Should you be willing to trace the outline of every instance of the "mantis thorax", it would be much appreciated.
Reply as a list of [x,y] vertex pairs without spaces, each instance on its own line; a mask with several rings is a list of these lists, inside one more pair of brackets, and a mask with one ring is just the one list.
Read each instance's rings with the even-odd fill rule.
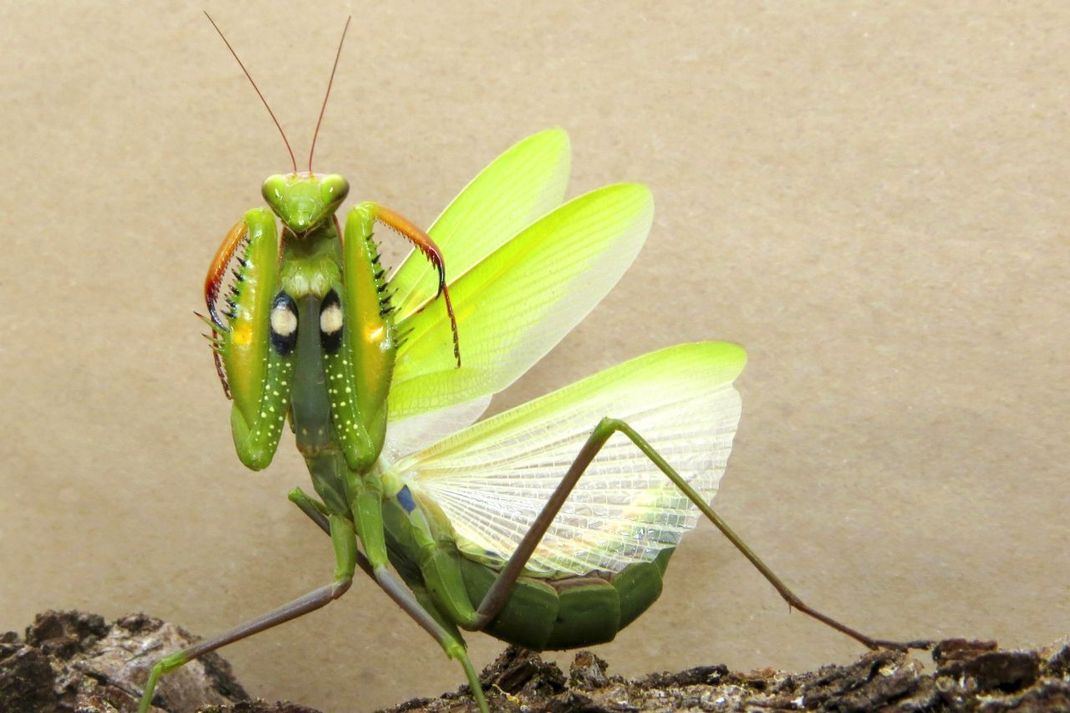
[[[280,266],[280,287],[296,300],[306,295],[312,295],[321,300],[330,289],[342,283],[340,240],[333,221],[327,221],[303,234],[298,235],[288,229],[284,230],[282,242],[283,259]],[[364,279],[373,279],[369,273]]]

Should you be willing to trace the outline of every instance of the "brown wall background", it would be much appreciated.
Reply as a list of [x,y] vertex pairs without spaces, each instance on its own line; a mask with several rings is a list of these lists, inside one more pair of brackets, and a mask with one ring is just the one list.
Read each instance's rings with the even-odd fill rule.
[[[1013,645],[1042,644],[1069,633],[1070,577],[1067,518],[1068,328],[1070,128],[1070,11],[1064,3],[900,3],[551,3],[433,4],[209,4],[304,154],[344,17],[356,15],[318,147],[318,166],[348,174],[355,198],[378,199],[426,225],[477,170],[514,140],[552,124],[568,128],[574,145],[573,195],[611,180],[643,180],[653,187],[659,213],[647,246],[618,288],[563,344],[496,403],[510,406],[634,355],[682,341],[722,337],[748,346],[743,423],[717,506],[761,555],[811,603],[879,637],[977,636]],[[333,563],[326,541],[283,497],[308,475],[286,442],[268,473],[247,473],[233,455],[224,403],[195,317],[204,270],[224,232],[258,197],[262,177],[287,167],[275,129],[196,5],[160,2],[118,5],[62,2],[0,6],[0,153],[3,157],[0,340],[0,629],[22,628],[40,609],[80,607],[113,616],[140,609],[210,634],[327,581]],[[855,644],[794,613],[710,527],[699,527],[676,555],[661,602],[601,653],[622,674],[724,661],[734,667],[805,667],[858,655]],[[367,710],[460,685],[462,673],[369,583],[327,610],[225,651],[252,693],[337,710]],[[477,666],[487,663],[502,645],[476,634],[470,643]]]

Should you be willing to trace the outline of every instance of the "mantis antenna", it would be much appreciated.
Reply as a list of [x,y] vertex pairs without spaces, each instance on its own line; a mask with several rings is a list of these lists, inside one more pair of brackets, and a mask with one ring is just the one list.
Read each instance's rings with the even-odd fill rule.
[[309,173],[312,173],[312,166],[313,158],[316,142],[323,118],[335,75],[345,37],[352,18],[349,16],[345,24],[335,57],[325,95],[316,125],[310,148],[308,167]]
[[206,17],[215,29],[245,74],[267,110],[279,131],[291,159],[293,169],[293,173],[297,174],[297,166],[295,156],[281,125],[264,96],[247,69],[217,24],[206,11],[203,11]]

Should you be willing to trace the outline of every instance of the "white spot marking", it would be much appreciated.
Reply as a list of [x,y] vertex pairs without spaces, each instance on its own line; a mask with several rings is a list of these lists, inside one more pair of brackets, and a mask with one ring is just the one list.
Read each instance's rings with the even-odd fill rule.
[[340,307],[337,303],[332,303],[320,313],[320,329],[324,334],[331,335],[337,332],[342,328],[343,320],[343,313]]
[[273,309],[270,316],[270,322],[272,330],[277,334],[283,337],[288,337],[294,334],[297,329],[297,317],[285,305],[281,304]]

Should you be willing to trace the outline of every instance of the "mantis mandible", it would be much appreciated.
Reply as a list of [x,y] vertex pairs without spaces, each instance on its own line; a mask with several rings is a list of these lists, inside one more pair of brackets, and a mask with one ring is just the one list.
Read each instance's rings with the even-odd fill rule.
[[[269,466],[288,420],[309,469],[315,496],[295,488],[288,497],[331,538],[336,562],[331,582],[245,624],[160,659],[151,669],[139,708],[148,712],[161,676],[208,652],[323,607],[349,591],[358,567],[462,666],[480,711],[490,709],[460,631],[480,631],[539,651],[606,643],[658,599],[666,566],[681,536],[705,515],[791,604],[871,648],[902,645],[872,639],[810,608],[788,589],[709,506],[726,465],[742,407],[733,383],[746,361],[742,347],[722,342],[683,344],[633,359],[548,395],[473,425],[491,399],[552,348],[612,287],[635,258],[651,227],[654,203],[646,186],[624,183],[602,187],[561,205],[569,172],[569,142],[563,130],[536,133],[507,150],[471,181],[426,233],[392,209],[367,201],[349,210],[343,229],[336,214],[349,189],[343,176],[312,172],[315,144],[342,49],[340,41],[305,172],[300,172],[284,131],[233,48],[209,17],[271,114],[291,155],[292,171],[267,178],[261,192],[269,207],[250,210],[226,235],[204,281],[211,341],[222,388],[232,400],[231,427],[239,460],[254,470]],[[372,234],[378,223],[396,232],[416,248],[387,278]]]

